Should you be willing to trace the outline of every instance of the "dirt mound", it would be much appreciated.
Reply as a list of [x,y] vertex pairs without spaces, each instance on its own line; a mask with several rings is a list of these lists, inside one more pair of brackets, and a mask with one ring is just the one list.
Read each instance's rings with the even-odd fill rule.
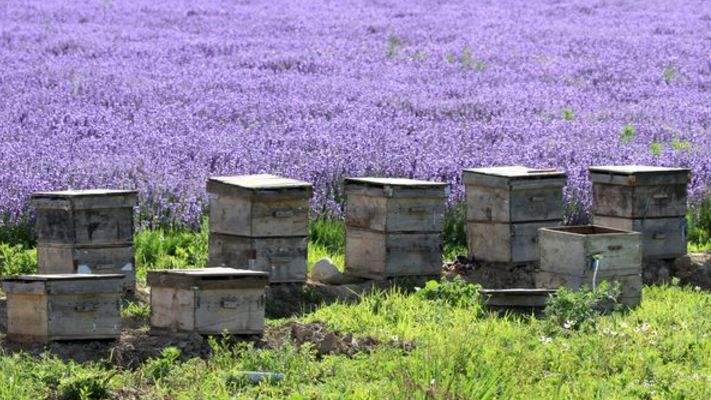
[[369,352],[378,346],[384,345],[399,348],[408,353],[414,346],[411,342],[396,340],[382,342],[372,337],[366,336],[358,337],[350,333],[346,334],[329,329],[324,322],[318,322],[304,323],[293,322],[268,330],[264,334],[263,342],[266,347],[277,348],[288,342],[299,348],[306,344],[310,344],[315,351],[318,357],[329,355],[346,355],[350,357],[360,352]]

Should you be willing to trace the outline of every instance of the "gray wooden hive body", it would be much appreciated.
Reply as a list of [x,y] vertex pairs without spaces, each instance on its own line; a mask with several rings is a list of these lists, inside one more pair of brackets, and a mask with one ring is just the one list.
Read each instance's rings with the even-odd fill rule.
[[210,195],[210,225],[209,266],[242,268],[268,272],[272,283],[293,282],[304,282],[306,278],[306,266],[309,202],[312,194],[312,185],[307,182],[265,174],[210,178],[206,187]]
[[119,337],[121,328],[120,305],[123,275],[63,274],[48,274],[44,275],[25,275],[3,278],[3,289],[7,296],[7,337],[11,340],[23,342],[45,342],[57,340],[98,339],[111,339]]
[[642,273],[642,237],[640,233],[590,225],[585,226],[570,226],[539,229],[540,271],[535,274],[536,286],[543,288],[556,288],[562,286],[577,290],[584,285],[592,287],[594,272],[594,258],[598,262],[597,281],[618,281],[622,288],[621,301],[630,306],[638,305],[641,299]]
[[471,258],[487,262],[524,263],[538,260],[537,235],[539,228],[557,226],[562,223],[562,190],[566,182],[566,176],[564,172],[556,170],[538,170],[520,166],[507,166],[487,168],[467,169],[462,172],[466,192],[468,245]]
[[217,267],[216,268],[148,271],[148,284],[151,288],[151,327],[158,332],[162,330],[195,332],[202,334],[220,334],[224,332],[232,334],[261,334],[264,328],[265,300],[265,288],[268,284],[269,276],[266,272]]
[[134,291],[135,275],[133,241],[133,208],[137,202],[137,192],[132,190],[113,190],[95,189],[93,190],[72,190],[52,192],[37,192],[32,195],[32,204],[36,210],[37,252],[39,272],[45,274],[71,273],[124,274],[124,290]]
[[671,259],[686,254],[686,225],[685,216],[687,209],[687,185],[690,178],[690,170],[683,168],[669,168],[631,165],[629,166],[594,166],[589,168],[590,177],[593,183],[593,223],[597,225],[640,232],[643,236],[643,257],[647,259]]
[[346,271],[349,275],[375,279],[413,275],[430,275],[437,274],[441,267],[443,221],[448,187],[446,183],[396,178],[347,178],[345,182],[346,204]]

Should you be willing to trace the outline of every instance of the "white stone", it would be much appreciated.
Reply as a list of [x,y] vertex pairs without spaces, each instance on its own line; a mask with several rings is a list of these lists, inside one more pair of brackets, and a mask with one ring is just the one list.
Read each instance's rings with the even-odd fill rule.
[[324,258],[315,263],[310,274],[310,280],[333,285],[338,285],[344,283],[344,278],[342,273],[337,268],[330,259]]

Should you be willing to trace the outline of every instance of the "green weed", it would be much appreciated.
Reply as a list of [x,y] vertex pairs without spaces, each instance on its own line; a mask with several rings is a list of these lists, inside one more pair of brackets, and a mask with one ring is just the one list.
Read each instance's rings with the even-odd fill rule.
[[2,243],[0,243],[0,274],[3,276],[9,275],[32,274],[37,272],[37,253],[35,248],[27,248],[22,244],[13,245]]
[[574,112],[572,108],[566,107],[561,111],[561,115],[564,120],[568,121],[572,121],[574,118]]
[[109,398],[110,393],[110,388],[109,384],[111,379],[114,374],[103,371],[81,370],[75,370],[72,374],[61,379],[57,388],[58,396],[60,400],[97,400]]
[[156,382],[168,376],[174,368],[181,355],[181,349],[171,346],[163,349],[161,353],[160,357],[149,359],[143,368],[144,373],[146,377],[153,382]]
[[458,275],[450,279],[444,279],[440,281],[431,280],[426,283],[425,287],[417,291],[417,294],[424,299],[439,301],[445,304],[458,307],[477,307],[480,303],[480,299],[479,292],[480,286],[466,282],[465,280]]
[[150,306],[146,304],[142,304],[138,302],[127,301],[122,304],[121,310],[121,314],[123,318],[145,319],[149,318],[150,314]]
[[597,317],[603,314],[619,310],[621,307],[617,300],[620,294],[620,287],[616,282],[612,284],[602,281],[594,290],[586,288],[577,291],[573,291],[563,287],[549,300],[544,311],[546,317],[554,326],[569,330],[582,330],[594,328]]
[[659,142],[652,142],[651,144],[650,142],[649,150],[650,154],[656,157],[661,156],[661,155],[663,151],[663,144]]
[[635,138],[637,134],[635,125],[630,124],[626,124],[622,129],[619,135],[619,139],[622,144],[626,144],[630,142]]

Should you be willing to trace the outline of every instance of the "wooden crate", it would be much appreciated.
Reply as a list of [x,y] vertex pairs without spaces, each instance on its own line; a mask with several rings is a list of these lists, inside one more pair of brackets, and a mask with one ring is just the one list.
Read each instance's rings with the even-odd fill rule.
[[312,185],[306,182],[265,174],[251,175],[209,178],[206,189],[210,194],[210,232],[249,237],[269,237],[306,236],[308,232],[308,221],[309,203],[312,193]]
[[268,273],[227,268],[206,268],[197,269],[149,271],[147,279],[151,290],[151,310],[150,323],[155,332],[168,331],[184,331],[205,334],[261,334],[264,328],[265,300],[265,288],[268,283]]
[[669,259],[679,257],[685,255],[687,251],[686,232],[686,221],[685,217],[635,219],[594,215],[593,218],[593,224],[601,226],[610,227],[616,229],[639,232],[642,234],[642,253],[644,258],[649,259],[655,258],[660,259]]
[[351,228],[365,229],[381,232],[441,232],[443,228],[445,201],[448,194],[448,187],[446,183],[397,178],[345,178],[346,206],[346,227]]
[[475,222],[492,222],[507,223],[541,221],[560,221],[562,217],[562,190],[566,183],[566,176],[564,172],[553,169],[540,170],[519,166],[506,166],[489,168],[467,169],[463,170],[463,181],[465,185],[467,208],[467,220]]
[[237,236],[214,233],[210,233],[208,267],[228,267],[268,272],[271,283],[305,282],[307,266],[307,237],[271,237],[257,238]]
[[96,339],[114,339],[119,336],[121,327],[120,306],[122,275],[55,274],[45,275],[22,275],[3,279],[3,289],[7,296],[7,337],[11,340],[25,342],[45,342],[57,340]]
[[538,230],[542,228],[559,226],[561,221],[554,220],[550,221],[542,221],[519,223],[467,222],[469,259],[482,260],[491,263],[503,263],[520,264],[532,262],[539,260],[538,249]]
[[52,192],[37,192],[32,195],[31,203],[35,207],[37,216],[36,224],[37,238],[38,243],[62,244],[111,245],[132,243],[133,237],[133,208],[137,202],[137,192],[132,190],[116,190],[95,189],[91,190],[72,190]]
[[590,177],[593,183],[593,214],[599,216],[634,218],[652,218],[681,217],[686,214],[687,204],[687,185],[690,179],[690,170],[685,168],[668,168],[630,165],[628,166],[594,166],[589,168]]
[[434,275],[439,274],[442,262],[442,237],[440,233],[388,233],[352,228],[347,228],[346,237],[346,274],[371,279],[382,279],[401,276],[424,275]]
[[124,277],[122,284],[124,291],[132,292],[135,288],[134,250],[132,245],[70,245],[38,243],[37,250],[38,270],[44,274],[71,274],[75,273],[94,274],[120,274]]
[[623,301],[629,305],[638,304],[641,297],[642,242],[641,233],[590,225],[585,226],[569,226],[553,228],[543,228],[539,230],[540,270],[536,275],[536,287],[555,288],[561,286],[577,289],[584,285],[592,286],[594,270],[593,259],[598,258],[597,281],[616,281],[621,283]]

